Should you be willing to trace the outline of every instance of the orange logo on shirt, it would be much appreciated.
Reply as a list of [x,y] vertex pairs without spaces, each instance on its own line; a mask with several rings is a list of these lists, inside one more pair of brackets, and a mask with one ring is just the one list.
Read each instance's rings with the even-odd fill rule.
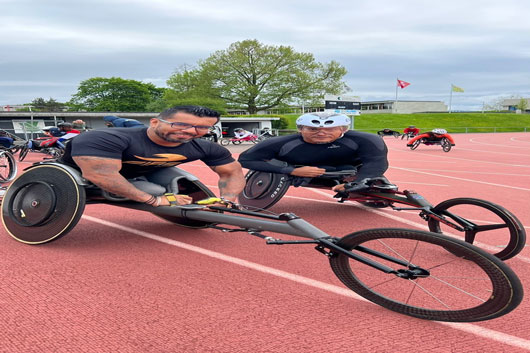
[[182,163],[181,161],[188,159],[185,156],[177,154],[154,154],[159,158],[149,158],[137,156],[135,154],[135,157],[143,161],[123,161],[123,163],[129,164],[133,164],[143,166],[151,166],[166,167],[175,166]]

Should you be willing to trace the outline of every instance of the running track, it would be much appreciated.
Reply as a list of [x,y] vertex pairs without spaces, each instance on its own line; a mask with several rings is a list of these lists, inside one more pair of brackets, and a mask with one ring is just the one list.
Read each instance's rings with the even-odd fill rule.
[[[39,246],[24,245],[12,239],[0,228],[0,352],[525,352],[530,351],[529,293],[515,311],[501,318],[472,324],[455,324],[432,322],[406,317],[359,299],[334,277],[326,258],[308,246],[266,246],[263,240],[241,233],[226,234],[215,230],[192,230],[174,226],[147,213],[99,205],[88,205],[82,219],[73,231],[58,241]],[[434,204],[449,198],[466,196],[486,199],[504,206],[516,214],[530,233],[530,134],[465,134],[455,136],[457,147],[445,154],[439,146],[422,146],[411,152],[400,139],[386,138],[391,166],[386,176],[403,189],[415,189]],[[276,212],[294,212],[329,233],[338,236],[366,228],[387,227],[424,228],[425,224],[416,214],[363,208],[355,204],[337,204],[325,190],[293,189],[272,210]],[[530,294],[530,250],[527,246],[522,253],[508,262]],[[217,192],[215,174],[198,161],[184,166]],[[28,162],[37,160],[43,155],[31,153]]]

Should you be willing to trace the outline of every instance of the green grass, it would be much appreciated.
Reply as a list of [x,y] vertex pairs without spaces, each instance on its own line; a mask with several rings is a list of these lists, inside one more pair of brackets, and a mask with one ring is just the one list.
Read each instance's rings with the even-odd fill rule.
[[[434,128],[443,128],[447,130],[451,133],[472,132],[515,132],[526,131],[530,132],[530,114],[498,113],[418,113],[414,114],[366,114],[354,117],[354,126],[355,130],[371,132],[375,132],[385,128],[389,128],[397,131],[401,131],[406,127],[410,125],[415,125],[422,131],[428,131]],[[299,114],[289,114],[287,115],[282,115],[289,123],[288,129],[296,129],[295,121]]]

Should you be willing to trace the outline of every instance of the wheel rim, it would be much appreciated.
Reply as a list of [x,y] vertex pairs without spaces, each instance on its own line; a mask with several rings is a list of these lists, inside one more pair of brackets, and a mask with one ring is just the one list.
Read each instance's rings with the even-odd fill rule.
[[[342,255],[333,255],[330,260],[334,272],[344,284],[362,296],[391,310],[416,317],[432,320],[462,322],[485,320],[502,315],[514,309],[522,297],[517,278],[501,261],[486,257],[480,251],[454,240],[434,237],[429,233],[395,229],[385,230],[377,229],[355,233],[340,240],[338,244],[364,257],[378,262],[400,271],[401,278],[395,274],[385,273]],[[406,262],[409,266],[399,265],[357,250],[360,245]],[[412,268],[419,276],[408,277],[403,275],[410,273]],[[464,254],[465,259],[455,256],[452,252]],[[512,304],[512,296],[519,297]],[[447,251],[444,247],[452,248],[453,252]],[[516,279],[508,279],[506,273]]]
[[442,202],[433,209],[434,212],[455,224],[459,224],[459,220],[467,221],[469,225],[461,225],[465,230],[460,231],[433,218],[429,219],[428,223],[430,231],[443,234],[456,236],[462,238],[467,242],[473,244],[494,255],[501,259],[505,260],[514,256],[522,250],[526,239],[526,235],[524,229],[513,215],[499,206],[483,200],[464,198],[462,199],[453,199]]
[[38,226],[48,222],[56,207],[57,200],[54,191],[48,184],[40,182],[35,182],[26,185],[15,192],[11,206],[9,209],[9,214],[13,221],[20,225],[25,227]]

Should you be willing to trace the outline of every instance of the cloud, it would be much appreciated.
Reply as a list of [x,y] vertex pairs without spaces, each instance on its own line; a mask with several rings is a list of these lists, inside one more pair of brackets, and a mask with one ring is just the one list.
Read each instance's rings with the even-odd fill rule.
[[0,40],[3,44],[0,60],[0,105],[28,102],[38,96],[68,99],[75,92],[80,81],[92,77],[119,77],[142,80],[162,86],[174,70],[183,64],[194,64],[217,50],[225,49],[233,42],[254,38],[267,45],[290,45],[297,51],[313,53],[319,61],[337,60],[350,71],[345,79],[354,92],[367,100],[378,97],[392,99],[397,75],[413,83],[402,95],[414,99],[425,97],[444,100],[451,82],[466,88],[463,104],[471,109],[478,107],[477,99],[496,94],[529,94],[530,79],[527,64],[530,54],[530,22],[526,19],[530,10],[530,2],[519,0],[496,1],[488,0],[446,0],[442,4],[415,0],[366,0],[325,2],[313,0],[305,0],[256,2],[243,0],[224,1],[204,0],[189,1],[159,0],[81,0],[74,3],[62,0],[0,0]]

